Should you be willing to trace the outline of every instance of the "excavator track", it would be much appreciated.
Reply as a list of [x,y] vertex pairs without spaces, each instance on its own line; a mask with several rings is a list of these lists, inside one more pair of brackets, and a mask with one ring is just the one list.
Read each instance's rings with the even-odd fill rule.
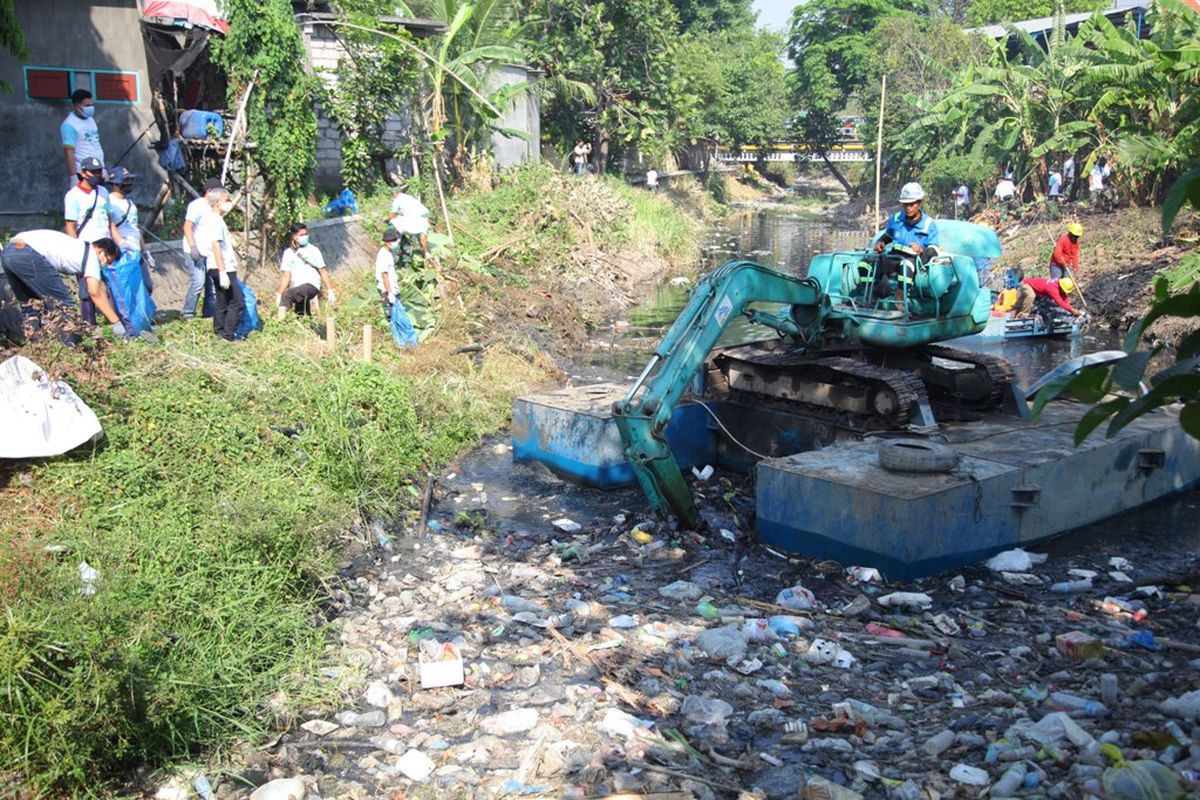
[[856,419],[849,427],[862,430],[902,428],[910,422],[914,411],[928,401],[923,383],[911,372],[880,366],[858,358],[843,356],[818,356],[790,351],[755,352],[747,356],[734,350],[719,354],[713,361],[730,391],[768,397],[809,407],[820,415],[837,414],[845,422]]
[[977,372],[985,373],[991,385],[991,390],[986,400],[973,403],[976,408],[996,408],[1002,406],[1007,387],[1015,381],[1015,374],[1011,365],[1003,359],[992,355],[944,345],[927,345],[920,350],[933,357],[974,365]]

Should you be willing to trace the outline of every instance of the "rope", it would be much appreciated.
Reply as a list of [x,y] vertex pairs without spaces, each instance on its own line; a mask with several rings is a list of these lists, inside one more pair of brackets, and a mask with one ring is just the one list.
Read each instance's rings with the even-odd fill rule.
[[725,426],[712,410],[708,408],[704,402],[699,402],[699,407],[705,410],[714,420],[720,428],[728,437],[733,442],[750,454],[760,459],[766,459],[770,457],[755,451],[738,440]]

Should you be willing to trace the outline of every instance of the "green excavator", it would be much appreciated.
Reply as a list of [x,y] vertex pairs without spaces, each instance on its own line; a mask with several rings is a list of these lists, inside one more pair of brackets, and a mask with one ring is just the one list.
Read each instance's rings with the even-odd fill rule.
[[[625,397],[613,405],[613,413],[635,475],[657,513],[675,515],[685,528],[697,528],[701,520],[693,497],[664,434],[677,405],[700,373],[708,377],[705,396],[728,394],[792,404],[862,431],[936,427],[933,406],[984,409],[1012,403],[1018,411],[1011,368],[998,357],[934,344],[980,332],[988,321],[992,302],[990,291],[979,284],[979,268],[1001,253],[993,230],[970,223],[938,220],[942,243],[937,255],[924,260],[907,248],[891,245],[878,254],[872,249],[822,254],[813,259],[804,278],[742,260],[730,261],[699,280],[684,308]],[[777,337],[714,350],[727,326],[740,316],[776,332]]]

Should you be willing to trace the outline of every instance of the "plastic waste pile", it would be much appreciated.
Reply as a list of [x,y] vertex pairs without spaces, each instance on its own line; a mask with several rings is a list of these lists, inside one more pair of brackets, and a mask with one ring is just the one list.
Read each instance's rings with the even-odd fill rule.
[[[1196,646],[1200,596],[1183,582],[1163,582],[1160,564],[1134,555],[1111,564],[1109,553],[1048,557],[1015,550],[953,574],[897,585],[873,567],[804,562],[751,543],[737,521],[749,499],[712,504],[712,534],[702,538],[641,515],[629,497],[610,496],[587,517],[552,476],[527,473],[523,484],[494,486],[495,474],[466,466],[442,476],[426,536],[396,525],[372,524],[362,530],[364,568],[333,591],[337,653],[323,675],[349,699],[344,708],[308,710],[257,764],[263,775],[301,776],[312,797],[368,797],[380,786],[412,796],[545,797],[665,796],[705,798],[1110,798],[1122,800],[1200,796],[1200,647]],[[1055,583],[1089,580],[1092,587],[1059,594]],[[428,681],[431,662],[451,676]],[[711,477],[712,495],[731,490]]]

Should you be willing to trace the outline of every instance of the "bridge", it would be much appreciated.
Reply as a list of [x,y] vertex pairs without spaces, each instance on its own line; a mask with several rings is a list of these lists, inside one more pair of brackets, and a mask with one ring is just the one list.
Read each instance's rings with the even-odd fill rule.
[[[799,161],[824,162],[819,152],[815,151],[807,144],[792,142],[776,142],[764,147],[748,145],[735,151],[718,148],[716,155],[717,160],[729,163],[754,163],[761,160],[769,162],[794,162]],[[872,154],[866,149],[861,141],[843,140],[831,148],[827,155],[829,162],[872,162]]]

